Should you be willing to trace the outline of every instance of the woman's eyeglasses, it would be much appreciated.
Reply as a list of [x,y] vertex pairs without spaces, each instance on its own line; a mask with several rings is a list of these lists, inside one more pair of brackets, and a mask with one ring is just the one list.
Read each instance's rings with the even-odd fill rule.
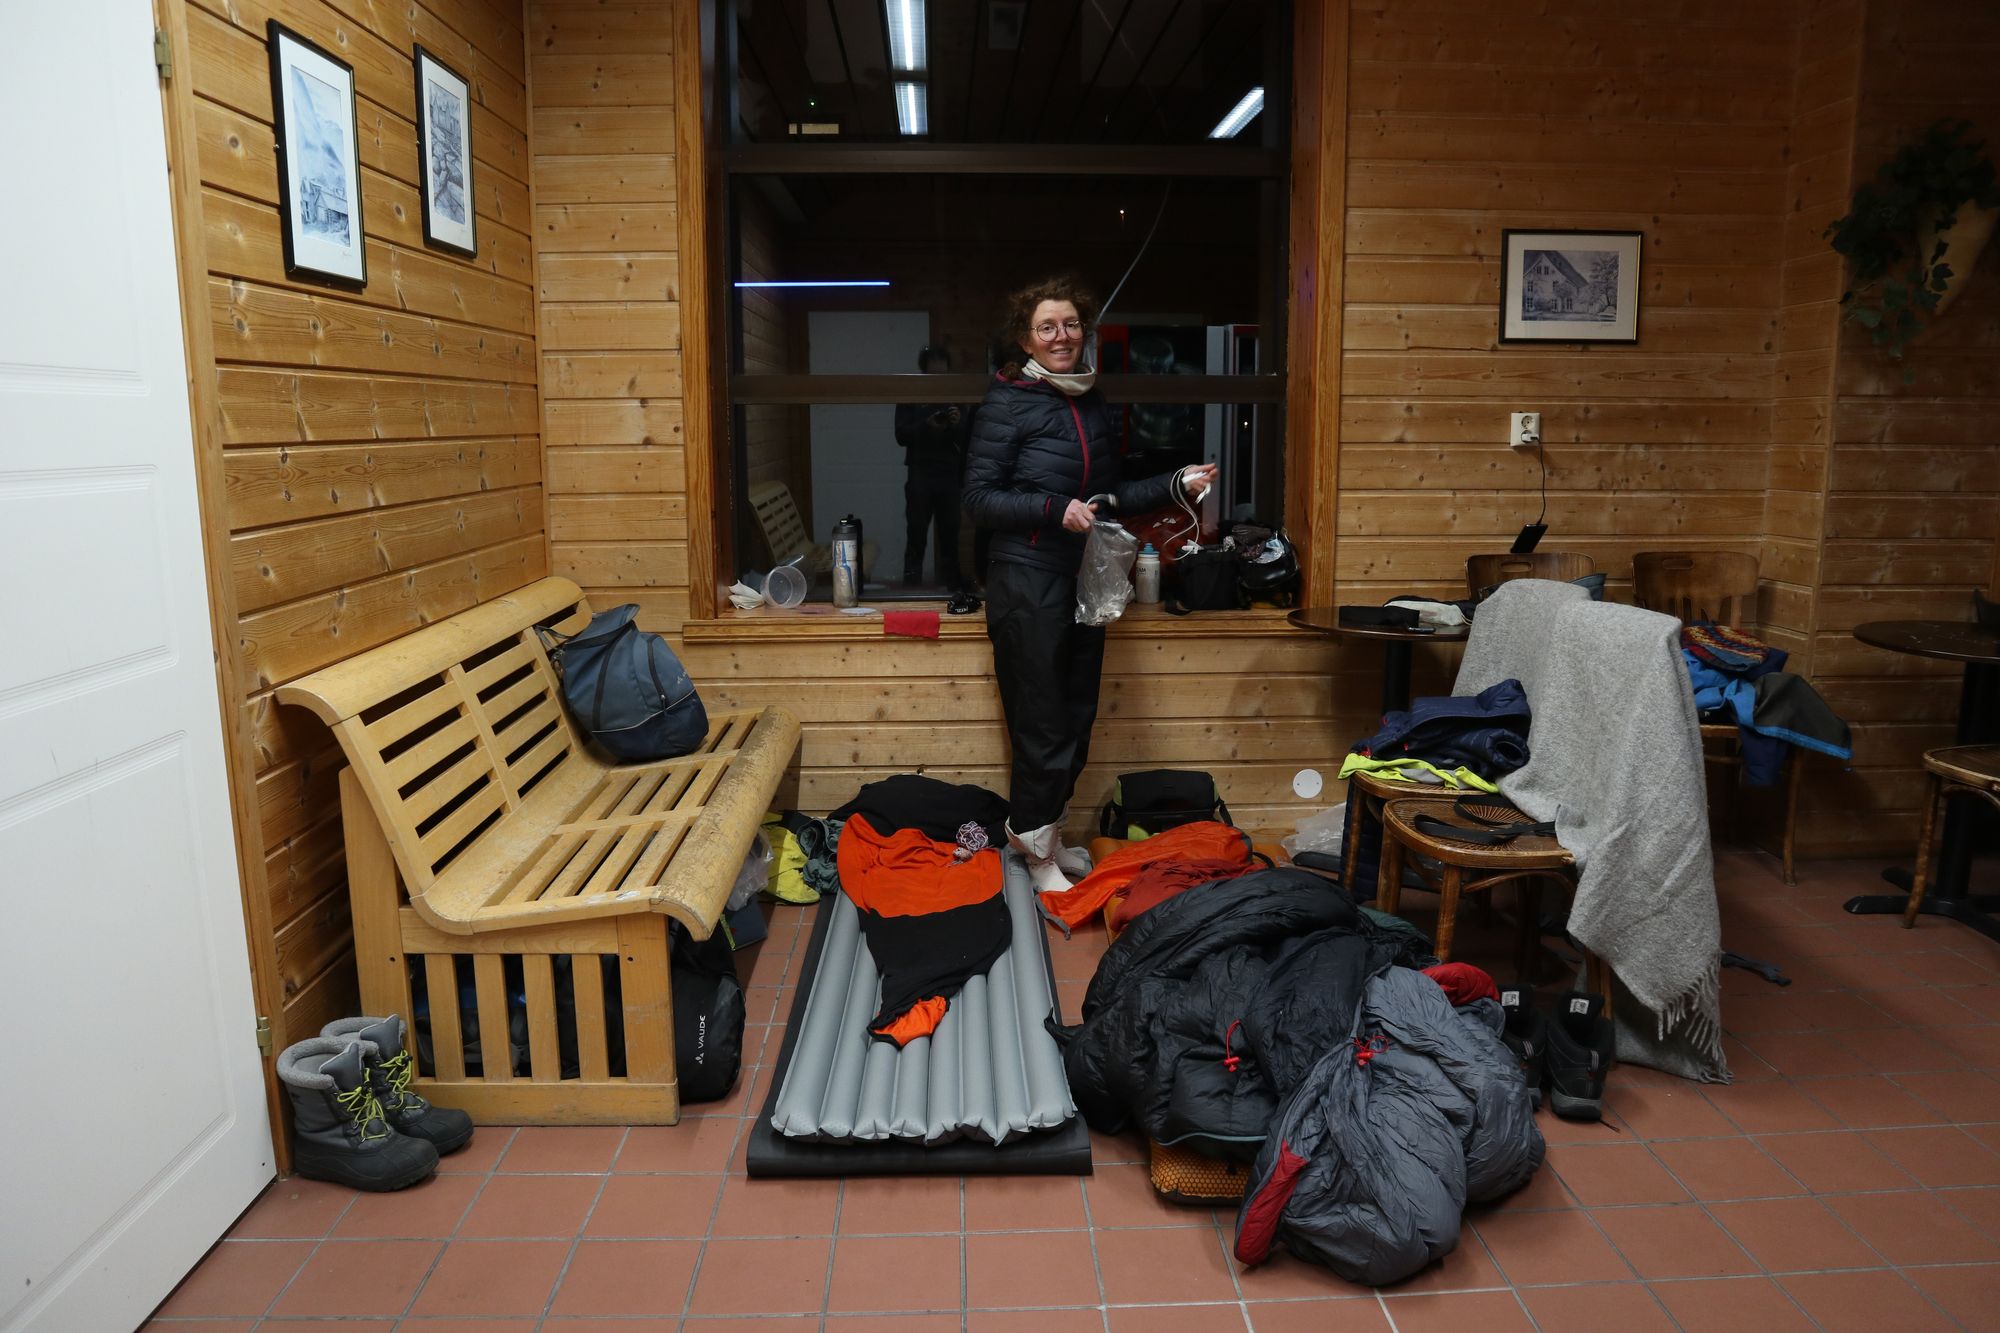
[[1060,323],[1052,322],[1044,322],[1033,326],[1032,331],[1038,338],[1045,342],[1054,340],[1060,331],[1073,336],[1080,336],[1085,327],[1083,321],[1072,319]]

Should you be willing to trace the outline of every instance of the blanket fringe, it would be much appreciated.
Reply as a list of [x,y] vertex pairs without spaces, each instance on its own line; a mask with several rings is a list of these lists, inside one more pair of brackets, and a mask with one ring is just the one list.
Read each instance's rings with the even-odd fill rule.
[[1658,1012],[1656,1039],[1664,1042],[1670,1033],[1679,1028],[1678,1037],[1703,1056],[1708,1067],[1703,1074],[1703,1081],[1727,1084],[1732,1081],[1723,1046],[1720,1019],[1720,988],[1721,952],[1718,948],[1695,982]]

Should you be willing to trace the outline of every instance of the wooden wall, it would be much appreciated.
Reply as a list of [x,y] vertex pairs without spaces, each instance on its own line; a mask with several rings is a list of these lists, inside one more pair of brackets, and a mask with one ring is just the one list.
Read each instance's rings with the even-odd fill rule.
[[[185,190],[199,190],[199,234],[182,234],[182,264],[204,273],[211,355],[190,368],[213,411],[197,422],[198,435],[217,446],[224,502],[210,522],[227,524],[230,595],[218,598],[218,614],[233,619],[251,754],[236,759],[255,784],[261,868],[252,865],[246,890],[273,924],[281,1011],[270,1016],[280,1045],[351,1009],[354,983],[336,792],[339,756],[327,731],[303,711],[276,707],[273,686],[542,576],[546,566],[533,262],[529,238],[527,95],[518,8],[504,0],[428,0],[389,7],[358,0],[176,0],[172,26],[184,39],[174,96],[190,98],[197,160],[175,164]],[[286,280],[281,255],[265,23],[274,17],[354,65],[356,75],[368,285],[354,293]],[[419,41],[470,80],[479,256],[471,261],[424,247],[420,225],[411,46]]]

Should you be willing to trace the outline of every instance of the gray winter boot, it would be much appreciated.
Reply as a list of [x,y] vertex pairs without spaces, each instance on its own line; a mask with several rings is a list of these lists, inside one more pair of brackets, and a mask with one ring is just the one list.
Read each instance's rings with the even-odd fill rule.
[[293,1165],[298,1174],[369,1191],[396,1191],[428,1177],[437,1169],[437,1153],[430,1143],[398,1133],[386,1122],[367,1075],[363,1059],[374,1050],[371,1045],[351,1037],[339,1039],[321,1037],[298,1042],[280,1054],[277,1071],[293,1106]]
[[473,1135],[473,1122],[464,1110],[434,1106],[411,1089],[416,1067],[407,1048],[405,1022],[398,1014],[383,1018],[359,1017],[336,1020],[322,1029],[321,1037],[347,1041],[357,1039],[376,1054],[363,1057],[372,1090],[389,1125],[402,1134],[428,1141],[441,1156],[462,1149]]

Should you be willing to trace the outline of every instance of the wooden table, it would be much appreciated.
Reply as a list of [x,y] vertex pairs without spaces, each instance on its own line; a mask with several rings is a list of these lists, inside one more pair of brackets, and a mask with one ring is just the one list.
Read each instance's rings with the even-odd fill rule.
[[1344,625],[1339,622],[1337,607],[1311,607],[1292,610],[1287,618],[1291,625],[1312,632],[1348,638],[1381,641],[1385,648],[1382,705],[1383,713],[1409,708],[1410,699],[1411,645],[1420,642],[1462,642],[1469,634],[1469,626],[1436,630],[1401,629],[1392,627]]
[[[2000,631],[1970,622],[1932,621],[1889,621],[1864,623],[1852,631],[1861,642],[1889,651],[1965,663],[1956,731],[1956,744],[1967,745],[2000,740]],[[1979,811],[1975,803],[1947,801],[1939,856],[1920,913],[1956,920],[2000,942],[2000,923],[1990,914],[2000,909],[2000,894],[1971,894],[1969,878]],[[1903,890],[1901,894],[1859,895],[1846,902],[1844,910],[1854,914],[1901,914],[1905,909],[1912,876],[1900,868],[1885,869],[1883,877]]]

